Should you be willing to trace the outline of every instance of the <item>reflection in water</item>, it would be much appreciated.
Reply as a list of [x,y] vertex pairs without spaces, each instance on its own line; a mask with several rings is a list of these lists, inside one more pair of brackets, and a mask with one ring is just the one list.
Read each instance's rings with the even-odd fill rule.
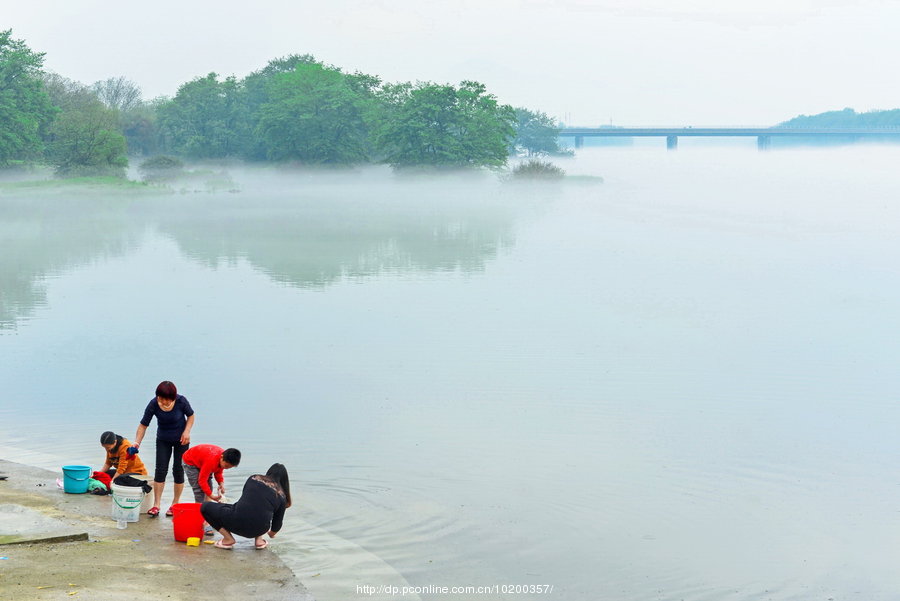
[[29,196],[18,198],[0,195],[0,247],[2,254],[0,261],[0,330],[14,328],[19,321],[30,317],[36,309],[46,304],[45,279],[89,262],[123,255],[135,246],[143,224],[132,222],[127,213],[127,202],[121,199],[104,199],[45,197]]
[[448,271],[479,272],[501,249],[513,245],[512,207],[488,201],[482,196],[465,198],[456,190],[438,190],[417,186],[381,190],[340,188],[320,190],[313,194],[246,195],[203,200],[173,209],[160,226],[161,230],[175,239],[185,254],[213,266],[222,261],[245,259],[277,281],[300,287],[320,287],[344,278],[355,278],[389,273],[440,272]]
[[0,241],[4,257],[0,267],[0,328],[10,328],[47,302],[43,279],[93,261],[119,256],[134,248],[148,226],[173,237],[184,254],[211,267],[243,259],[277,281],[299,287],[322,287],[338,280],[390,273],[478,272],[504,248],[513,246],[514,207],[487,197],[498,192],[480,182],[468,184],[450,179],[451,185],[388,182],[335,185],[326,180],[306,179],[299,182],[280,178],[276,190],[251,189],[242,194],[142,197],[136,200],[120,198],[46,198],[31,194],[24,197],[0,197]]

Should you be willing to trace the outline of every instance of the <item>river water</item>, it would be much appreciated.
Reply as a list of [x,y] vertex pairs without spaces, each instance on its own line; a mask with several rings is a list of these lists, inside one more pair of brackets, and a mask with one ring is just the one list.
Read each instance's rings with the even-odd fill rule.
[[[316,176],[233,170],[235,191],[129,195],[58,192],[0,193],[0,454],[57,471],[62,463],[100,463],[99,433],[110,428],[130,437],[158,381],[171,378],[198,411],[193,440],[241,448],[244,462],[225,476],[231,491],[276,460],[290,469],[296,502],[274,546],[318,599],[556,599],[565,600],[895,598],[900,582],[892,552],[900,546],[897,454],[900,269],[900,147],[771,150],[686,143],[675,153],[655,146],[587,149],[559,163],[572,174],[604,176],[603,185],[581,180],[546,186],[517,186],[492,177],[398,178],[381,169]],[[367,594],[360,586],[419,587],[419,595]],[[490,593],[443,594],[427,587],[484,586]],[[550,592],[518,592],[507,585],[548,585]]]

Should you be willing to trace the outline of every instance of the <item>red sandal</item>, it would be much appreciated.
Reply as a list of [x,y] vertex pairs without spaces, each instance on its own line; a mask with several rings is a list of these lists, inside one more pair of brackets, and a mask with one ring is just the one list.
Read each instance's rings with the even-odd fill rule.
[[159,507],[151,507],[147,512],[148,515],[153,518],[158,517],[160,511]]
[[173,517],[174,514],[173,511],[172,507],[169,507],[166,512],[165,515],[168,517]]

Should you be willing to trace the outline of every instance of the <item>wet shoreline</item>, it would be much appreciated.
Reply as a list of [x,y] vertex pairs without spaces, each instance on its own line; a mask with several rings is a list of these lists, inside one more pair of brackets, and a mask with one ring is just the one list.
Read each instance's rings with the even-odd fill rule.
[[232,551],[219,550],[210,545],[190,547],[173,539],[171,519],[150,519],[143,514],[138,523],[129,523],[126,530],[119,530],[110,516],[110,497],[85,494],[67,494],[57,488],[55,472],[0,459],[0,474],[8,476],[0,484],[0,584],[3,599],[38,600],[75,596],[80,599],[102,599],[111,601],[139,598],[147,601],[189,599],[193,601],[218,600],[224,596],[255,597],[274,601],[291,600],[312,601],[312,597],[283,561],[271,550],[256,551],[251,540],[240,540]]

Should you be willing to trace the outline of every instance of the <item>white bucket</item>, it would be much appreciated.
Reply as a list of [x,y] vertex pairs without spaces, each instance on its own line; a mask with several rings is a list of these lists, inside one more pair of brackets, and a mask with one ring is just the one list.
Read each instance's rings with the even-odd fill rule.
[[112,484],[112,511],[111,516],[113,520],[128,522],[138,522],[142,501],[145,496],[141,487],[124,486]]
[[[144,495],[142,503],[141,502],[139,513],[144,514],[152,507],[153,497],[152,490],[151,492]],[[152,485],[151,476],[147,475],[133,474],[128,474],[137,479],[142,480]]]

